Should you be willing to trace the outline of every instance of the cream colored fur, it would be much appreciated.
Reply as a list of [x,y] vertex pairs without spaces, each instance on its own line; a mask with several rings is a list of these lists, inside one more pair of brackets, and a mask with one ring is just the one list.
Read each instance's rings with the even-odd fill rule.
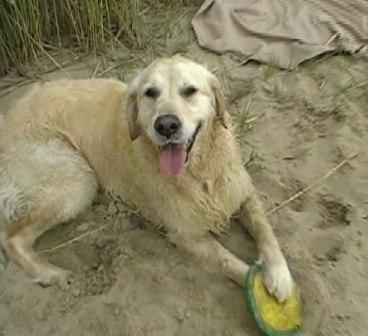
[[[264,213],[249,176],[243,166],[226,111],[219,83],[215,77],[202,66],[181,57],[157,60],[135,78],[128,86],[116,80],[69,80],[37,85],[17,103],[0,124],[0,218],[4,222],[1,237],[2,244],[9,257],[16,261],[39,283],[50,283],[66,277],[66,272],[40,259],[31,249],[35,239],[52,226],[72,219],[91,204],[98,189],[120,197],[139,208],[142,214],[155,224],[164,226],[171,241],[207,263],[211,262],[227,276],[242,285],[248,269],[247,265],[222,246],[209,232],[220,233],[228,229],[230,215],[240,210],[242,224],[247,228],[257,242],[260,254],[265,265],[265,284],[281,301],[291,293],[292,281],[286,262]],[[153,124],[157,116],[168,113],[176,114],[183,123],[183,140],[191,136],[198,121],[203,123],[192,149],[184,172],[177,178],[168,177],[159,171],[157,156],[161,139],[154,133]],[[160,88],[160,97],[155,100],[144,95],[145,90],[151,85]],[[187,85],[194,85],[198,91],[191,97],[184,97],[180,90]]]

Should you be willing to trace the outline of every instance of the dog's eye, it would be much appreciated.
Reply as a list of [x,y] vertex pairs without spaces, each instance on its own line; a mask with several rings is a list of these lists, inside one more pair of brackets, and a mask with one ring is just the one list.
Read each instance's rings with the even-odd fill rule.
[[153,87],[150,87],[152,88],[148,88],[145,92],[145,95],[150,98],[154,98],[154,99],[158,97],[160,93],[158,89]]
[[183,93],[184,96],[187,97],[194,95],[197,91],[197,88],[193,86],[189,86],[185,88],[182,93]]

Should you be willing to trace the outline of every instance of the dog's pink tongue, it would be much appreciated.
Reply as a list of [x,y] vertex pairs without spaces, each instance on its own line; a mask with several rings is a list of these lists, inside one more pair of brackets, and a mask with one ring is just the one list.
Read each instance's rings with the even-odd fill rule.
[[178,176],[183,171],[185,163],[186,157],[186,152],[185,148],[176,147],[172,146],[161,150],[159,154],[159,164],[161,171],[170,176]]

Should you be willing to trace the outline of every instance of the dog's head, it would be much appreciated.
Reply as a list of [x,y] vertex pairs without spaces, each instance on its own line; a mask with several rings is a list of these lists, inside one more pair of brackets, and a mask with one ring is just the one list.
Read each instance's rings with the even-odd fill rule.
[[178,56],[167,59],[161,59],[151,64],[130,83],[128,91],[128,99],[127,108],[130,136],[133,141],[143,133],[159,150],[158,160],[161,171],[170,176],[179,176],[184,170],[192,149],[196,144],[197,137],[205,128],[211,126],[216,117],[221,125],[226,128],[224,100],[218,79],[204,67],[192,61]]

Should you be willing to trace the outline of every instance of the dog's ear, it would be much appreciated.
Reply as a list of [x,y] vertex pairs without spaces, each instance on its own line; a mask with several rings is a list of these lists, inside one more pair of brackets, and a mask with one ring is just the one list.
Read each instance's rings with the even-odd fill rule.
[[137,91],[136,91],[134,83],[130,83],[132,84],[128,87],[126,105],[126,113],[128,125],[130,139],[133,141],[138,138],[141,133],[141,128],[139,124],[137,119],[138,117],[137,96]]
[[222,126],[226,129],[228,128],[228,118],[226,106],[226,101],[221,83],[220,82],[214,75],[211,81],[213,93],[214,93],[215,101],[216,114]]

